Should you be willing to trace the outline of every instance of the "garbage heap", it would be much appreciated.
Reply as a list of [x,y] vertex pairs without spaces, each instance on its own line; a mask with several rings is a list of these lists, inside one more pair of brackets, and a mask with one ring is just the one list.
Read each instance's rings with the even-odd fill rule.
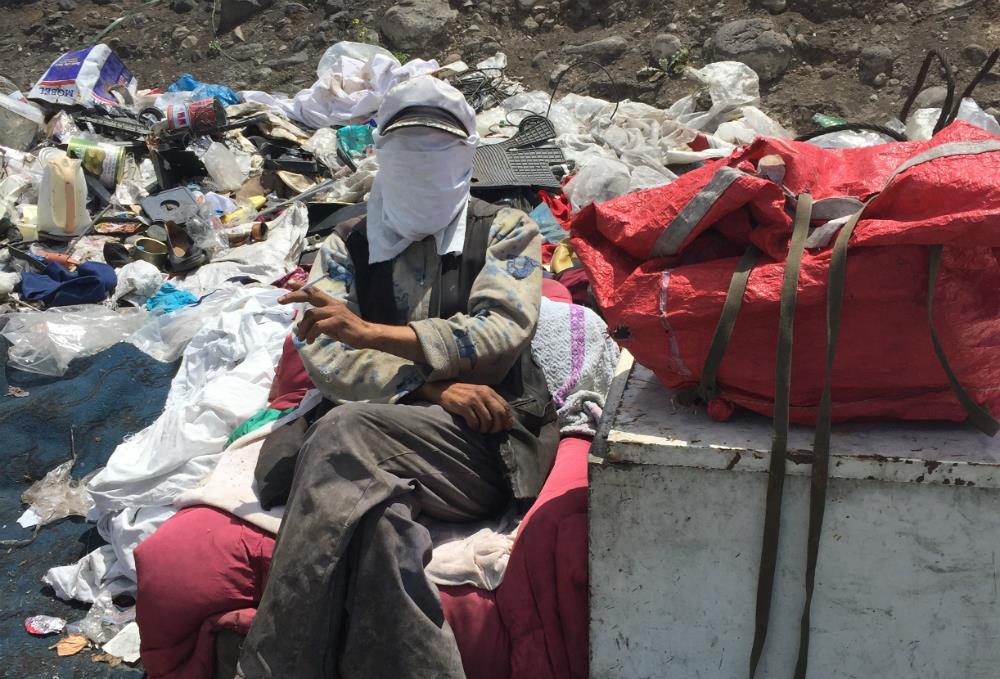
[[[25,535],[65,516],[88,516],[108,543],[72,565],[54,565],[44,579],[60,598],[94,604],[58,651],[70,655],[91,643],[130,663],[138,660],[138,633],[127,597],[135,592],[134,548],[176,511],[174,501],[208,477],[235,428],[263,407],[293,312],[276,303],[285,290],[301,288],[323,239],[364,202],[378,169],[372,148],[373,118],[387,90],[417,75],[432,74],[454,83],[477,111],[477,131],[482,141],[474,163],[473,194],[491,201],[499,191],[521,191],[546,239],[545,262],[551,274],[575,282],[574,298],[587,303],[587,282],[567,240],[570,218],[588,204],[663,185],[761,135],[781,139],[796,136],[759,109],[758,75],[742,62],[717,62],[686,73],[700,88],[664,110],[631,101],[612,102],[585,96],[529,91],[505,75],[506,57],[501,53],[476,65],[417,60],[401,64],[393,54],[376,46],[343,42],[330,46],[318,64],[316,84],[291,96],[254,91],[239,92],[183,74],[164,91],[141,89],[125,64],[103,43],[62,55],[27,93],[0,91],[0,325],[11,368],[47,376],[63,376],[73,361],[125,341],[163,363],[181,360],[162,414],[153,424],[122,441],[104,467],[79,480],[73,476],[73,459],[55,468],[23,494]],[[866,129],[847,129],[846,122],[819,115],[812,143],[828,147],[866,146],[906,138],[929,138],[941,110],[925,109]],[[1000,134],[998,122],[967,98],[958,108],[958,117]],[[25,627],[39,634],[63,631],[66,621],[32,617]],[[655,72],[650,78],[675,77],[675,73]],[[27,395],[12,387],[9,399]]]

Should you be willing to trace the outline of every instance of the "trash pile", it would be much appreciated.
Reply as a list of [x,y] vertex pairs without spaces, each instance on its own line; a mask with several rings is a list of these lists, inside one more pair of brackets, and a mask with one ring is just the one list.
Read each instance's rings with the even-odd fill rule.
[[[276,361],[293,322],[293,311],[276,303],[284,292],[302,287],[322,241],[339,224],[359,214],[378,169],[372,146],[373,118],[386,91],[400,82],[429,73],[453,83],[474,107],[481,144],[474,160],[473,195],[492,201],[503,191],[519,191],[546,238],[545,263],[581,304],[591,304],[587,279],[569,244],[567,227],[573,215],[589,204],[666,184],[760,136],[791,140],[795,135],[761,110],[758,74],[740,62],[716,62],[690,72],[702,88],[664,110],[631,101],[611,102],[585,96],[529,91],[505,75],[506,57],[501,53],[474,66],[415,59],[402,65],[392,53],[372,45],[341,42],[330,47],[318,63],[316,84],[289,97],[254,91],[239,92],[184,74],[163,91],[141,89],[124,62],[105,44],[61,55],[28,93],[0,91],[0,312],[0,335],[9,343],[8,366],[58,378],[78,359],[125,341],[161,362],[181,361],[162,414],[152,425],[121,442],[104,468],[74,480],[72,460],[54,469],[25,493],[22,526],[35,531],[65,516],[87,516],[108,543],[74,564],[52,568],[44,578],[60,598],[94,604],[84,619],[71,623],[32,615],[24,624],[31,634],[69,633],[55,650],[64,655],[97,645],[110,657],[132,662],[138,659],[138,629],[134,622],[135,547],[176,511],[175,500],[208,478],[235,428],[266,406]],[[836,119],[818,118],[829,129],[812,136],[812,143],[827,147],[868,146],[903,137],[929,139],[939,117],[951,112],[921,108],[906,120],[856,129]],[[969,98],[961,101],[956,116],[1000,135],[1000,125]]]

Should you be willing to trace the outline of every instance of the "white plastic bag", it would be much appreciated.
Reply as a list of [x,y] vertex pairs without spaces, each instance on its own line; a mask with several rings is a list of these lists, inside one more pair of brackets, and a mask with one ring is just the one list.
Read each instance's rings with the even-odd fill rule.
[[123,87],[131,96],[136,93],[137,85],[133,75],[108,46],[102,43],[82,49],[65,53],[56,60],[30,91],[28,98],[66,106],[82,105],[89,108],[98,105],[117,106],[118,102],[111,91],[113,87]]
[[74,359],[92,355],[126,339],[146,322],[148,314],[145,309],[131,308],[112,310],[102,305],[81,305],[55,308],[50,310],[19,313],[12,316],[0,334],[12,344],[8,356],[8,365],[24,371],[51,376],[62,376]]
[[574,212],[593,202],[601,202],[627,194],[630,190],[631,174],[628,167],[620,161],[601,157],[594,157],[584,163],[578,172],[565,187],[565,193],[570,199]]
[[348,58],[363,62],[367,62],[376,55],[381,55],[394,60],[399,65],[395,57],[390,51],[375,45],[345,41],[334,44],[326,50],[321,58],[317,67],[317,78],[322,78],[327,71],[339,71],[342,58]]

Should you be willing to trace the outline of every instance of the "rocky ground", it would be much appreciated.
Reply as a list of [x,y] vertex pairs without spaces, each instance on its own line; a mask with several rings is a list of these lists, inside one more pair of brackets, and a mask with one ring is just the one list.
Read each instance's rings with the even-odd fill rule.
[[[0,35],[0,73],[27,89],[62,51],[83,47],[120,15],[134,12],[104,37],[137,76],[141,87],[166,86],[182,72],[240,89],[292,92],[313,82],[319,58],[328,45],[343,39],[382,44],[403,57],[462,58],[471,63],[502,49],[509,57],[508,74],[533,87],[548,89],[555,74],[580,57],[606,64],[624,97],[664,106],[695,89],[682,67],[735,58],[752,66],[763,79],[763,108],[785,124],[801,132],[813,129],[812,116],[818,112],[860,121],[882,122],[900,109],[928,48],[943,51],[955,69],[960,92],[992,50],[1000,46],[1000,3],[995,0],[917,0],[896,3],[872,0],[639,0],[612,2],[597,0],[452,0],[336,0],[281,0],[243,25],[240,32],[216,36],[211,29],[219,0],[0,0],[0,14],[7,25]],[[612,99],[614,90],[595,67],[579,67],[567,74],[562,88]],[[985,80],[975,94],[983,108],[1000,109],[1000,75]],[[927,85],[941,83],[935,67]]]

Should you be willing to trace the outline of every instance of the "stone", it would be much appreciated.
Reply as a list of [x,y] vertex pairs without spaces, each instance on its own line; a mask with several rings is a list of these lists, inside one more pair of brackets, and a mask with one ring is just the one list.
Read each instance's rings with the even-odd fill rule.
[[522,29],[528,32],[534,32],[538,30],[539,24],[536,20],[531,17],[526,17],[521,24]]
[[892,75],[893,64],[894,60],[891,50],[883,46],[871,46],[863,48],[859,56],[858,67],[860,80],[866,84],[873,86],[878,75],[883,74],[887,77]]
[[986,49],[980,45],[976,44],[968,44],[963,50],[963,54],[972,66],[981,66],[987,59],[989,55]]
[[926,88],[916,95],[911,111],[914,111],[923,108],[938,108],[942,107],[947,97],[947,87],[943,86],[934,86]]
[[774,15],[780,14],[786,11],[787,7],[787,0],[760,0],[759,5],[771,14]]
[[57,5],[60,10],[69,12],[74,10],[77,8],[77,4],[75,0],[58,0]]
[[535,0],[516,0],[516,4],[519,9],[525,12],[531,11],[535,5]]
[[451,64],[462,60],[461,54],[453,53],[448,55],[447,55],[441,63],[444,65]]
[[290,51],[295,52],[299,52],[305,49],[308,45],[310,41],[310,35],[304,34],[297,37],[290,47]]
[[729,22],[720,27],[711,41],[711,51],[714,60],[730,60],[742,62],[754,70],[763,82],[772,82],[780,79],[789,66],[792,55],[792,44],[786,35],[777,31],[771,20],[764,18],[753,18]]
[[172,10],[178,13],[184,13],[192,11],[195,7],[194,0],[171,0],[171,4],[170,6]]
[[564,53],[586,59],[592,59],[602,64],[606,65],[615,61],[628,50],[628,42],[620,36],[614,36],[576,46],[569,46],[564,49]]
[[891,22],[898,23],[909,19],[911,14],[910,10],[905,3],[896,3],[889,6],[886,10],[886,16]]
[[171,35],[172,39],[177,42],[181,41],[189,35],[190,35],[190,30],[187,26],[179,25],[174,30]]
[[466,29],[467,32],[479,32],[482,30],[480,25],[476,24],[470,24]]
[[935,0],[930,3],[930,12],[933,14],[937,14],[965,8],[978,2],[980,0]]
[[298,2],[289,2],[284,7],[284,12],[286,16],[291,16],[298,14],[308,13],[309,9],[304,5]]
[[545,21],[546,17],[544,13],[540,12],[536,14],[533,17],[536,22],[540,24]]
[[837,69],[831,67],[827,67],[820,70],[819,77],[824,80],[828,80],[836,76],[838,73]]
[[549,77],[549,83],[553,88],[562,76],[570,67],[568,64],[558,64],[555,68],[551,73]]
[[888,80],[888,76],[883,72],[876,75],[872,83],[876,88],[880,88],[884,86]]
[[188,35],[182,40],[180,44],[180,48],[186,50],[191,50],[198,45],[199,40],[197,36],[192,35]]
[[658,65],[663,60],[668,60],[683,49],[683,44],[678,36],[668,33],[662,33],[657,35],[652,39],[650,47],[651,58],[653,65]]
[[791,0],[789,8],[800,13],[807,18],[816,23],[848,17],[856,15],[854,4],[851,0]]
[[276,68],[284,68],[299,65],[309,61],[309,57],[307,53],[303,51],[301,51],[289,56],[274,61],[272,65]]
[[94,4],[99,5],[107,5],[111,4],[112,0],[92,0]]
[[531,63],[532,67],[538,69],[543,65],[548,56],[548,52],[543,50],[539,52],[532,58]]
[[380,33],[388,46],[394,49],[409,50],[426,48],[440,42],[447,37],[447,29],[457,18],[458,12],[450,8],[447,0],[401,0],[398,4],[392,7],[384,14],[379,26]]

